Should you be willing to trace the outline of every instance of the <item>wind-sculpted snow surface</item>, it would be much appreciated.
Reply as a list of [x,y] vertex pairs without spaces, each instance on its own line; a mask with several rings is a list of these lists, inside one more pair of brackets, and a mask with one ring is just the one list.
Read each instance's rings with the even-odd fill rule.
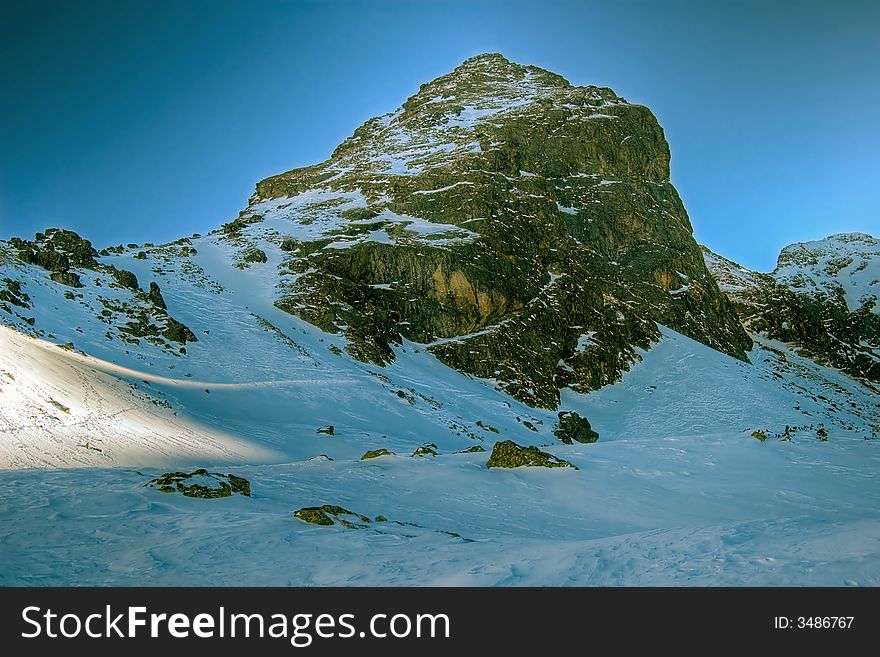
[[[114,411],[106,402],[94,409],[71,396],[84,383],[103,392],[117,384],[95,367],[71,382],[32,360],[31,373],[44,375],[39,392],[70,408],[71,416],[93,413],[87,434],[108,453],[105,460],[68,460],[66,465],[103,464],[114,458],[139,468],[0,471],[0,584],[155,584],[394,585],[767,584],[877,585],[880,568],[880,441],[871,440],[871,426],[880,423],[874,394],[842,374],[794,354],[781,344],[758,343],[746,364],[665,329],[661,340],[620,383],[586,396],[565,392],[562,404],[590,417],[601,438],[598,443],[564,445],[551,436],[552,414],[530,411],[481,382],[453,372],[408,342],[382,376],[335,389],[331,381],[287,388],[234,388],[205,392],[153,382],[141,403],[160,392],[178,414],[170,419],[193,428],[177,454],[127,450],[113,435],[122,426],[136,425],[167,437],[169,420],[160,412],[127,417],[121,425],[100,413]],[[253,496],[209,500],[167,495],[145,485],[164,472],[155,466],[161,459],[185,472],[223,460],[221,470],[249,480]],[[505,439],[537,446],[578,468],[486,469],[492,444]],[[332,504],[389,522],[371,522],[365,528],[309,525],[293,517],[294,510]],[[56,367],[71,367],[68,353],[17,337],[3,347],[22,361],[47,353]],[[21,422],[75,436],[47,411]],[[238,455],[210,451],[221,430],[243,448]],[[4,377],[0,395],[16,394],[29,383]],[[437,446],[437,457],[408,456],[429,440]],[[28,434],[6,424],[3,438],[27,442]],[[386,449],[396,454],[361,461],[366,449]],[[334,424],[333,436],[315,433],[325,422]],[[828,429],[828,443],[816,438],[820,423]],[[460,453],[474,445],[485,445],[486,452]],[[756,430],[769,437],[763,443],[751,436]]]

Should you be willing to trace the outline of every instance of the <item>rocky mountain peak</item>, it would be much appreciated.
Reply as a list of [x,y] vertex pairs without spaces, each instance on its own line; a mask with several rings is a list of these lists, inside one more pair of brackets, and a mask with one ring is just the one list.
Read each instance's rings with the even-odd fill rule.
[[[628,103],[608,88],[573,86],[557,74],[490,54],[476,57],[422,87],[396,111],[366,121],[323,162],[261,180],[248,206],[233,220],[206,237],[164,245],[94,250],[77,236],[60,232],[33,243],[21,241],[5,256],[43,267],[60,282],[83,292],[63,294],[64,301],[98,313],[107,340],[149,342],[183,359],[196,336],[166,312],[176,307],[174,295],[139,286],[166,271],[165,266],[203,250],[222,254],[231,279],[248,281],[249,295],[265,295],[276,308],[322,329],[358,361],[387,365],[414,343],[450,367],[493,383],[498,389],[531,406],[556,408],[562,389],[586,392],[614,382],[660,338],[660,324],[743,360],[752,345],[731,304],[708,271],[684,207],[669,179],[669,145],[649,108]],[[11,278],[5,289],[6,307],[22,321],[28,292]],[[213,295],[230,283],[205,280],[197,267],[190,265],[185,273]],[[137,274],[112,263],[136,264]]]
[[586,391],[614,381],[658,336],[657,321],[742,359],[751,344],[706,267],[681,200],[669,181],[669,146],[649,109],[628,103],[608,88],[571,86],[563,77],[536,67],[516,64],[495,53],[472,57],[450,73],[426,84],[396,111],[367,121],[336,149],[328,161],[261,180],[248,208],[224,230],[244,253],[259,249],[268,234],[279,235],[289,276],[281,286],[278,306],[330,332],[344,332],[353,357],[384,363],[394,358],[392,345],[404,338],[418,342],[454,368],[498,381],[501,388],[531,404],[555,407],[562,386]]
[[534,66],[525,66],[511,62],[498,53],[488,53],[468,59],[451,72],[431,82],[421,85],[418,93],[409,99],[404,107],[418,106],[425,107],[426,103],[436,103],[446,100],[457,101],[461,104],[475,104],[499,108],[513,101],[520,107],[543,97],[550,99],[574,88],[562,76]]

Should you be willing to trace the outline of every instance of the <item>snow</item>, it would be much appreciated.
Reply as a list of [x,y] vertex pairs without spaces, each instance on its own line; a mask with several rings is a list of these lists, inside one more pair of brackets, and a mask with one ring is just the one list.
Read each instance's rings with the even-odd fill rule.
[[[867,302],[880,299],[880,240],[862,233],[841,233],[816,241],[794,244],[783,249],[777,266],[772,275],[780,282],[799,292],[832,294],[841,291],[851,313]],[[880,303],[872,308],[875,313],[880,312]]]
[[[759,442],[745,433],[755,427],[802,423],[808,417],[793,409],[820,410],[809,397],[839,384],[847,391],[829,399],[863,401],[857,385],[839,373],[796,360],[817,378],[794,377],[761,345],[752,354],[753,365],[741,363],[663,328],[663,338],[621,382],[590,395],[565,394],[563,406],[587,414],[603,438],[596,444],[563,446],[548,435],[554,414],[525,408],[477,380],[454,373],[408,342],[398,349],[399,361],[382,372],[394,382],[382,395],[383,383],[372,376],[334,396],[332,386],[317,387],[297,399],[271,386],[260,399],[229,396],[211,408],[214,419],[197,423],[214,433],[221,424],[262,444],[283,447],[289,455],[261,465],[249,454],[223,468],[250,480],[254,496],[204,500],[163,493],[143,485],[161,469],[83,468],[8,470],[0,472],[0,585],[183,585],[187,584],[240,585],[880,585],[880,444],[828,421],[831,440],[825,444],[804,433],[790,442]],[[507,436],[523,444],[537,444],[577,465],[580,470],[486,470],[486,454],[454,454],[473,442],[424,420],[444,411],[452,417],[481,418],[500,430],[500,435],[482,433],[487,443]],[[415,525],[371,523],[367,529],[313,526],[291,518],[294,509],[325,503],[339,504],[358,513]],[[7,332],[2,354],[21,362],[32,352],[56,356],[31,368],[42,381],[51,367],[69,368],[68,354]],[[390,391],[409,387],[443,404],[439,412],[420,402],[413,406]],[[407,457],[414,446],[428,440],[439,444],[441,455],[430,459]],[[399,455],[360,462],[359,453],[383,445]],[[211,458],[176,455],[176,469],[196,468]],[[332,369],[348,371],[368,369],[343,357],[332,357]],[[543,420],[541,436],[523,429],[516,416]],[[336,436],[315,436],[313,427],[332,421]],[[72,390],[84,379],[70,376],[54,379]],[[345,413],[346,398],[357,397],[357,414]],[[781,371],[791,385],[779,386],[773,371]],[[283,442],[268,436],[265,430],[284,432]],[[280,410],[298,427],[278,422]],[[192,416],[190,407],[175,403],[181,414]],[[844,409],[836,420],[850,422]]]
[[469,181],[458,181],[458,182],[439,188],[431,190],[418,190],[413,192],[413,194],[418,195],[426,195],[433,194],[446,191],[454,188],[460,185],[469,185],[473,187],[474,183]]
[[584,353],[591,345],[595,343],[594,337],[597,333],[594,331],[590,331],[581,335],[579,338],[575,349],[576,353]]
[[[0,466],[5,468],[106,466],[111,465],[159,465],[204,458],[213,462],[270,461],[278,458],[279,454],[242,437],[229,435],[219,427],[208,430],[190,418],[177,415],[163,405],[167,396],[152,389],[150,382],[162,381],[167,384],[203,389],[211,384],[193,381],[176,381],[139,372],[61,349],[49,343],[34,340],[0,325]],[[128,381],[117,378],[128,373]]]
[[578,211],[576,208],[564,206],[557,202],[557,207],[561,212],[572,215],[577,215]]

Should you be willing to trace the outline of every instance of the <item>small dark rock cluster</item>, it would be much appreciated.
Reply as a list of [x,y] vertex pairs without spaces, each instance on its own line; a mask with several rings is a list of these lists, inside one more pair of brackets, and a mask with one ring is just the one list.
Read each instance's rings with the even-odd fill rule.
[[251,493],[250,483],[247,479],[231,474],[212,473],[205,469],[198,469],[190,473],[176,472],[166,473],[159,477],[148,482],[147,486],[168,493],[180,492],[185,496],[209,499],[228,497],[235,493],[250,497]]

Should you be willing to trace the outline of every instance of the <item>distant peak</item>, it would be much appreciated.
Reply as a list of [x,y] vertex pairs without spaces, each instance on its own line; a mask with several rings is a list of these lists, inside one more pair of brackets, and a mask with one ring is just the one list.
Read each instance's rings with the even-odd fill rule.
[[847,233],[837,233],[825,238],[830,241],[849,242],[867,242],[865,243],[873,244],[877,242],[877,238],[869,234],[858,232],[851,232]]
[[849,232],[845,233],[838,233],[830,235],[822,239],[795,243],[787,246],[782,251],[783,254],[800,250],[821,250],[826,248],[839,247],[850,244],[859,244],[869,246],[877,246],[880,242],[877,238],[869,234],[858,232]]

